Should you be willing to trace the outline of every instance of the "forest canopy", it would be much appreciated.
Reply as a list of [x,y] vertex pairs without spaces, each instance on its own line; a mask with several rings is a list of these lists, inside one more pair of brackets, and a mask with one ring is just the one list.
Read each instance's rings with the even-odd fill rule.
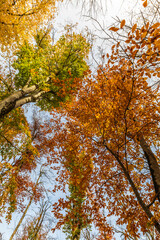
[[[64,233],[64,239],[76,240],[85,239],[91,240],[122,239],[160,239],[160,233],[160,161],[159,123],[160,117],[160,93],[159,89],[160,77],[160,29],[159,16],[160,4],[158,0],[152,1],[139,1],[142,7],[139,15],[129,20],[117,17],[114,24],[108,26],[102,25],[93,15],[88,16],[100,29],[94,34],[89,31],[77,32],[73,26],[68,24],[59,38],[54,42],[52,38],[52,28],[50,23],[56,14],[57,6],[55,1],[36,0],[20,1],[1,1],[0,6],[0,32],[1,54],[2,59],[0,81],[0,185],[0,215],[2,222],[10,223],[18,216],[16,225],[11,234],[9,239],[48,239],[55,237],[54,232],[58,230]],[[102,43],[97,55],[95,48],[97,38]],[[96,10],[97,1],[90,1],[91,6]],[[36,213],[32,216],[27,214],[35,208]],[[24,106],[28,106],[29,114],[24,110]],[[86,0],[81,2],[86,5]]]

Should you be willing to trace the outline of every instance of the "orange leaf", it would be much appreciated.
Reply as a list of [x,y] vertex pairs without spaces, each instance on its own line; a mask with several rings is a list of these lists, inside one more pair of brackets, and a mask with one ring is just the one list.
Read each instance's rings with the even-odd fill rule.
[[137,24],[134,24],[132,28],[132,34],[134,32],[137,27]]
[[124,19],[121,21],[120,28],[123,28],[125,24],[125,20]]
[[147,33],[147,31],[143,33],[141,37],[143,39],[146,37]]
[[160,39],[157,39],[155,42],[155,46],[159,49],[160,49]]
[[110,27],[112,28],[108,29],[115,32],[119,30],[119,28],[114,27]]
[[145,7],[147,7],[147,0],[143,3],[144,8]]
[[155,23],[155,24],[150,27],[154,29],[155,29],[159,27],[160,25],[160,23],[156,22],[158,23]]
[[149,22],[147,22],[146,27],[147,30],[149,27]]
[[130,42],[130,39],[129,39],[124,42],[128,43]]
[[111,49],[114,49],[115,47],[115,45],[113,45]]

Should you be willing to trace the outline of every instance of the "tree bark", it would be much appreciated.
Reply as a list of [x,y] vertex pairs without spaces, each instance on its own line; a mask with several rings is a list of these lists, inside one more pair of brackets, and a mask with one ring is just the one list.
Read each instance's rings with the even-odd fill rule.
[[45,205],[47,204],[43,205],[39,216],[38,219],[38,220],[35,227],[34,228],[34,236],[30,239],[33,240],[37,239],[37,237],[39,232],[40,232],[44,219],[47,209],[47,205]]
[[155,192],[159,201],[160,201],[160,168],[158,164],[157,160],[153,152],[150,147],[145,140],[142,135],[138,137],[138,139],[140,143],[141,148],[142,148],[148,163],[149,168],[153,182],[155,190]]
[[11,94],[11,95],[7,97],[3,100],[0,103],[0,118],[2,118],[11,111],[16,108],[20,106],[20,104],[18,104],[18,102],[26,99],[26,103],[24,100],[23,104],[27,103],[28,101],[27,102],[27,97],[32,97],[35,92],[36,88],[36,86],[34,85],[30,87],[24,87],[23,89]]

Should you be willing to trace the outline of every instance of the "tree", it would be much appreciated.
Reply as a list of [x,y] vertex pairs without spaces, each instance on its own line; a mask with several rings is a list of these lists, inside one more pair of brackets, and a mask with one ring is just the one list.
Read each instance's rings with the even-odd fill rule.
[[[62,117],[66,114],[65,123],[65,127],[61,128],[60,121],[57,121],[57,132],[51,142],[58,142],[60,148],[58,158],[62,163],[66,169],[66,174],[63,168],[60,182],[65,181],[69,171],[65,165],[64,157],[60,160],[60,152],[65,157],[65,150],[63,148],[64,142],[68,142],[68,147],[75,150],[77,146],[87,152],[89,161],[92,161],[94,166],[90,179],[90,183],[87,187],[89,191],[86,192],[86,199],[90,199],[88,206],[84,211],[90,211],[90,215],[102,212],[103,207],[107,209],[107,216],[116,215],[118,219],[116,221],[118,225],[126,224],[125,237],[140,237],[139,231],[144,234],[155,226],[157,239],[160,237],[159,208],[159,178],[160,174],[159,163],[159,99],[159,65],[160,37],[159,33],[160,23],[151,24],[147,21],[140,29],[134,24],[125,40],[112,46],[112,55],[107,54],[107,62],[105,66],[100,66],[94,78],[92,76],[86,77],[74,101],[65,105],[66,113],[63,110]],[[126,21],[122,21],[120,28],[113,27],[109,30],[116,32],[124,27]],[[59,204],[59,209],[67,207],[62,200]],[[99,219],[95,217],[94,220],[97,224]],[[62,216],[57,214],[60,219],[64,219]],[[110,229],[108,226],[108,234]],[[57,148],[54,153],[56,154]]]
[[79,240],[81,235],[82,230],[87,226],[89,225],[90,221],[89,216],[88,214],[84,212],[85,204],[85,199],[86,195],[87,187],[89,183],[90,177],[92,170],[92,161],[90,161],[87,157],[85,153],[86,152],[80,151],[79,146],[75,146],[73,150],[73,141],[72,143],[70,142],[72,149],[67,149],[69,145],[69,142],[66,141],[67,145],[66,147],[65,156],[64,156],[66,160],[65,164],[68,171],[69,178],[68,180],[69,190],[70,194],[68,198],[68,209],[67,214],[65,217],[65,222],[64,231],[68,234],[67,238],[73,240]]
[[[8,1],[2,2],[0,6],[1,10],[0,20],[1,28],[0,39],[1,37],[1,45],[5,51],[7,45],[7,41],[13,43],[17,37],[22,38],[22,44],[23,42],[23,38],[26,39],[24,35],[30,36],[28,29],[32,29],[31,31],[32,37],[35,33],[35,30],[37,30],[37,26],[40,22],[40,19],[44,16],[51,17],[54,13],[52,7],[55,8],[55,0],[43,1],[35,0],[37,1],[16,1],[16,0],[12,2]],[[35,82],[30,78],[26,81],[27,76],[20,76],[25,79],[22,85],[22,78],[21,80],[21,84],[15,90],[15,85],[18,86],[15,83],[15,79],[12,79],[12,76],[4,76],[4,70],[1,74],[1,88],[4,90],[1,92],[0,113],[0,118],[15,108],[21,106],[27,102],[31,102],[38,101],[41,96],[46,94],[46,89],[36,89],[40,87],[39,83],[35,87]],[[55,73],[54,69],[52,77],[46,72],[45,68],[45,74],[43,70],[38,74],[42,74],[41,84],[49,86],[54,74],[58,74],[59,69]],[[23,51],[23,54],[27,53],[27,50],[33,57],[36,51],[33,47],[26,44],[26,46],[23,45],[20,51]],[[43,36],[41,32],[41,34],[37,34],[36,38],[37,44],[42,45],[38,47],[44,48],[42,41],[46,36],[46,32]],[[95,6],[97,3],[97,1],[90,1],[91,6]],[[35,75],[34,68],[32,70],[32,74],[28,73],[28,75]],[[51,90],[53,95],[55,95],[54,91],[50,89],[50,96],[51,94]],[[38,51],[41,56],[45,52],[41,50],[41,53]],[[80,56],[86,57],[86,53],[83,54]],[[50,49],[52,54],[54,49]],[[79,51],[79,49],[74,49],[74,51]],[[30,63],[31,58],[27,59]],[[29,39],[31,41],[31,34]],[[72,38],[76,41],[75,37]],[[49,63],[45,63],[50,65],[50,60]],[[20,91],[14,91],[18,89]],[[62,38],[60,42],[62,43]],[[33,65],[37,64],[35,62]],[[57,78],[60,77],[56,75]],[[46,79],[44,80],[45,75]],[[18,65],[17,68],[19,70]]]
[[[33,200],[34,200],[35,196],[37,193],[37,189],[39,182],[39,181],[41,177],[42,174],[41,171],[37,180],[33,189],[33,193],[31,195],[28,203],[19,221],[12,234],[10,238],[10,240],[13,240],[14,237],[22,223],[22,222],[26,215],[28,210],[31,205]],[[41,216],[41,214],[39,215]],[[39,218],[41,219],[41,217]]]
[[[16,210],[23,212],[25,207],[24,201],[29,198],[30,200],[35,202],[38,201],[43,193],[42,189],[39,185],[34,183],[33,177],[33,173],[38,166],[39,158],[45,155],[45,150],[39,141],[41,135],[39,127],[39,123],[36,119],[31,125],[25,125],[25,130],[19,127],[24,125],[16,126],[19,128],[19,132],[16,131],[16,137],[15,135],[10,128],[6,127],[5,130],[6,130],[3,145],[1,145],[1,149],[2,157],[0,169],[1,174],[0,205],[1,208],[0,213],[1,217],[5,216],[8,222],[11,220],[13,212]],[[20,118],[21,115],[17,115],[17,120],[24,118]],[[24,122],[26,124],[26,118]],[[22,124],[23,121],[19,123]],[[14,122],[13,126],[16,124]],[[14,127],[13,131],[15,131]],[[17,137],[19,138],[17,141]],[[24,115],[21,116],[24,117]],[[11,121],[12,124],[12,118]]]
[[[67,34],[62,36],[55,46],[52,46],[49,40],[49,32],[39,32],[35,37],[36,45],[32,45],[26,42],[20,46],[19,51],[17,51],[17,58],[13,66],[18,72],[11,81],[6,76],[6,79],[2,78],[1,83],[2,89],[1,93],[0,112],[0,117],[2,118],[11,111],[29,102],[34,102],[38,101],[43,108],[46,109],[50,106],[50,108],[59,104],[59,102],[66,100],[73,92],[76,88],[78,81],[82,78],[84,73],[87,69],[87,65],[84,59],[86,58],[89,50],[89,45],[81,34],[76,35],[75,33],[71,34],[68,29]],[[43,99],[43,101],[39,100]]]
[[[45,151],[44,142],[48,143],[46,148],[51,154],[50,164],[62,163],[62,171],[59,177],[60,189],[64,190],[68,183],[70,195],[66,201],[61,200],[55,205],[54,214],[60,219],[58,226],[65,224],[69,231],[71,238],[78,239],[83,228],[92,222],[99,230],[99,239],[112,239],[113,228],[106,221],[104,209],[107,208],[107,215],[118,215],[117,223],[126,225],[125,237],[139,237],[139,230],[144,233],[154,227],[157,229],[157,237],[159,238],[160,227],[158,217],[160,196],[159,143],[158,139],[159,127],[159,92],[157,79],[159,79],[159,23],[152,24],[146,21],[140,29],[136,24],[132,27],[126,39],[112,46],[112,54],[107,56],[108,60],[106,66],[99,66],[97,73],[93,78],[92,74],[84,79],[85,72],[88,68],[84,59],[88,56],[89,46],[86,40],[81,34],[77,35],[68,30],[53,47],[51,43],[48,28],[46,31],[40,30],[35,34],[32,44],[27,40],[22,43],[16,51],[14,63],[11,67],[15,69],[9,72],[3,71],[1,75],[1,89],[0,116],[4,123],[0,125],[2,159],[0,168],[2,185],[0,202],[2,207],[1,215],[5,213],[7,204],[9,203],[8,220],[17,206],[17,200],[20,195],[23,200],[25,189],[32,188],[33,184],[30,178],[30,174],[37,165],[36,161],[38,154]],[[45,130],[45,136],[40,138],[41,144],[36,144],[33,132],[28,125],[22,109],[18,108],[29,102],[37,102],[41,109],[49,110],[60,105],[67,110],[58,114],[62,114],[63,128],[58,121],[57,111],[55,118],[55,131],[53,139],[48,140],[51,132]],[[15,26],[20,26],[21,22],[13,23],[14,31],[10,28],[9,23],[5,24],[12,37],[18,30]],[[110,28],[110,31],[121,33],[118,26]],[[28,13],[24,12],[24,20],[29,22]],[[62,104],[75,96],[77,94],[72,103]],[[125,23],[124,19],[120,24],[120,28],[123,30]],[[60,211],[66,208],[66,215],[62,216]],[[155,77],[156,82],[151,85],[150,81]],[[19,15],[13,20],[22,19]],[[12,6],[19,4],[16,0]],[[145,7],[148,1],[143,1]],[[61,147],[57,151],[57,144]]]
[[[81,81],[85,70],[87,70],[87,65],[84,59],[87,55],[89,50],[89,45],[81,34],[77,35],[75,33],[71,34],[68,29],[66,35],[62,36],[55,46],[52,46],[48,32],[39,31],[35,37],[35,44],[30,44],[27,42],[20,46],[14,65],[17,72],[13,78],[6,77],[6,79],[1,79],[1,90],[0,115],[4,122],[0,124],[1,150],[2,159],[1,164],[1,181],[3,185],[1,192],[1,204],[5,205],[8,201],[3,199],[6,199],[10,196],[9,191],[14,199],[10,200],[9,201],[14,203],[10,212],[13,212],[15,208],[15,198],[16,198],[15,191],[17,187],[17,182],[19,177],[25,179],[21,174],[28,171],[30,172],[36,167],[36,163],[34,160],[40,149],[36,149],[34,144],[35,140],[34,133],[36,129],[32,132],[27,122],[22,109],[17,108],[28,102],[39,101],[38,104],[44,109],[50,109],[59,106],[59,102],[65,101],[69,99],[78,86],[78,82]],[[26,176],[26,185],[29,180]]]
[[58,223],[53,230],[59,229],[64,225],[63,229],[67,234],[67,239],[74,239],[79,240],[82,232],[86,227],[90,228],[92,223],[99,231],[99,239],[111,239],[112,235],[112,229],[106,221],[105,217],[101,210],[103,209],[104,205],[102,201],[98,206],[95,194],[92,190],[93,185],[92,181],[93,179],[92,174],[94,166],[92,159],[90,157],[90,150],[85,148],[83,144],[83,137],[74,132],[70,132],[68,125],[64,126],[64,121],[67,121],[66,115],[62,114],[62,120],[61,117],[60,111],[55,111],[51,114],[53,114],[53,119],[52,119],[54,127],[50,128],[46,131],[48,125],[44,125],[44,133],[51,133],[51,129],[53,131],[49,138],[46,138],[45,142],[50,151],[49,160],[52,165],[52,169],[58,172],[58,176],[56,179],[57,183],[52,191],[61,191],[66,194],[66,198],[64,197],[60,198],[53,206],[53,210],[54,216],[58,219]]
[[[8,169],[2,174],[1,179],[2,183],[1,194],[1,213],[2,217],[5,215],[8,222],[15,218],[15,213],[18,222],[9,239],[14,239],[18,231],[19,238],[23,236],[27,236],[29,229],[33,238],[33,234],[37,232],[37,236],[42,238],[50,234],[52,226],[51,222],[48,216],[48,212],[50,212],[51,202],[55,200],[49,185],[54,183],[54,178],[53,173],[50,168],[50,164],[47,157],[48,153],[46,146],[43,141],[43,133],[40,128],[41,123],[36,110],[36,115],[34,112],[32,122],[28,125],[32,136],[32,145],[37,152],[32,155],[31,151],[22,155],[22,153],[18,154],[21,155],[14,159],[15,161],[8,162]],[[35,215],[35,211],[37,211],[35,219],[26,220],[27,216],[31,213]],[[34,227],[31,232],[31,228],[30,224]],[[47,219],[47,227],[44,226]],[[37,209],[39,205],[41,208]],[[39,213],[41,216],[37,217]],[[22,230],[24,226],[24,233]],[[25,220],[26,224],[23,224]],[[53,224],[53,217],[52,222]]]

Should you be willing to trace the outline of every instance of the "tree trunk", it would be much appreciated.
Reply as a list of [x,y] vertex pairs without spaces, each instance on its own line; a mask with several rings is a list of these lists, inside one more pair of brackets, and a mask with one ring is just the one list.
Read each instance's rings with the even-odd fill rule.
[[[31,204],[34,197],[34,194],[32,194],[30,198],[30,200],[27,206],[20,219],[18,223],[11,236],[9,240],[13,240],[13,239],[19,228],[22,222],[25,217],[28,210]],[[39,182],[41,176],[41,172],[40,172],[39,176],[35,184],[35,188],[36,188]]]
[[144,136],[139,136],[138,139],[140,143],[141,148],[142,148],[148,163],[149,168],[153,182],[155,190],[155,192],[157,196],[159,201],[160,201],[160,168],[158,164],[157,160],[154,154],[149,145],[148,145],[143,137]]
[[13,240],[13,239],[19,228],[22,222],[25,217],[28,210],[31,204],[33,199],[33,194],[32,197],[31,197],[29,202],[27,206],[20,219],[18,223],[11,236],[9,240]]
[[11,95],[7,97],[0,102],[0,118],[2,118],[11,111],[17,107],[19,106],[16,106],[18,101],[24,99],[36,90],[36,86],[32,86],[30,87],[24,87],[23,89],[11,94]]

